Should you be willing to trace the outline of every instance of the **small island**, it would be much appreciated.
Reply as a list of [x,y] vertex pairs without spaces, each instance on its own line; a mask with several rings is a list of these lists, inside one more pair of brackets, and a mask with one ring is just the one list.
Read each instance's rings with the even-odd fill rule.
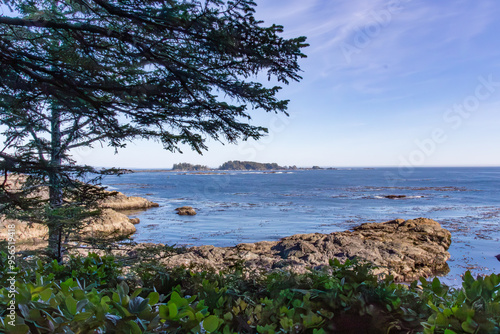
[[195,165],[188,163],[180,163],[174,164],[172,170],[175,171],[198,171],[235,170],[239,171],[272,170],[294,170],[299,169],[295,166],[280,166],[276,163],[262,163],[250,161],[241,161],[236,160],[232,161],[227,161],[217,168],[210,168],[206,166],[202,165]]
[[173,165],[172,170],[177,171],[209,171],[212,169],[207,166],[203,165],[195,165],[187,163],[179,163]]
[[241,161],[235,160],[233,161],[229,161],[222,164],[218,169],[221,170],[285,170],[290,169],[287,167],[280,166],[276,163],[263,163],[248,161]]

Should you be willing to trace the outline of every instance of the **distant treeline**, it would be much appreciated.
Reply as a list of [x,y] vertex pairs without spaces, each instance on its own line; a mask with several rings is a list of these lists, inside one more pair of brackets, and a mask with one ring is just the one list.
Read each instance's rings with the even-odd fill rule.
[[[280,166],[276,163],[261,163],[249,161],[229,161],[224,163],[218,168],[215,170],[276,170],[297,169],[297,166],[287,167]],[[173,170],[192,171],[201,171],[214,170],[206,166],[200,165],[194,165],[187,163],[179,163],[173,165]]]
[[208,167],[203,165],[194,165],[187,163],[177,163],[179,164],[174,164],[172,169],[174,170],[189,171],[205,171],[212,170]]
[[287,169],[289,168],[280,166],[276,163],[262,163],[247,161],[228,161],[223,164],[218,168],[221,170],[280,170]]

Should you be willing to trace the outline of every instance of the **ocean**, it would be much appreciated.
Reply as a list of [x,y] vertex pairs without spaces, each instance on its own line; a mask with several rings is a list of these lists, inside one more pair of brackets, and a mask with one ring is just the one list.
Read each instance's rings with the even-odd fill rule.
[[[468,269],[477,274],[500,273],[500,263],[495,257],[500,251],[500,168],[479,168],[418,168],[402,170],[395,168],[347,168],[334,170],[256,171],[233,171],[206,173],[182,172],[138,172],[126,175],[106,177],[104,184],[111,190],[117,190],[131,196],[145,197],[160,204],[160,208],[152,208],[145,211],[128,212],[129,216],[140,218],[141,222],[133,239],[138,242],[149,242],[183,246],[203,245],[226,246],[265,240],[277,240],[282,237],[300,233],[327,233],[346,230],[365,222],[382,222],[398,218],[409,219],[421,217],[432,218],[451,231],[452,237],[450,272],[443,280],[455,285],[460,279],[460,275]],[[185,205],[194,207],[199,214],[195,216],[178,216],[173,209]]]

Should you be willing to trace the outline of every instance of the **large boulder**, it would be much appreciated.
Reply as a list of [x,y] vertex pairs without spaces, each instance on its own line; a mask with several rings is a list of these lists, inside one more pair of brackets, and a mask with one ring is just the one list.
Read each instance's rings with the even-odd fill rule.
[[[79,237],[110,238],[123,238],[133,234],[136,230],[134,224],[140,223],[138,218],[130,219],[123,213],[118,212],[113,210],[124,210],[145,209],[158,206],[158,204],[141,197],[129,197],[119,192],[107,192],[110,196],[99,203],[102,209],[101,216],[89,219],[84,223],[84,227],[77,235],[72,236],[75,238]],[[16,243],[35,243],[46,242],[48,237],[48,229],[46,225],[17,220],[7,219],[0,214],[0,239],[7,237],[8,231],[8,225],[16,225]],[[21,188],[27,177],[24,175],[9,175],[6,183],[6,187],[14,192]],[[41,187],[36,195],[42,198],[48,199],[48,189],[45,187]]]
[[[99,202],[99,207],[116,210],[128,210],[147,209],[153,207],[159,207],[158,203],[153,202],[141,197],[127,196],[120,192],[103,190],[107,197]],[[7,188],[14,192],[20,189],[26,180],[28,176],[20,174],[22,175],[10,174],[6,182],[6,188]],[[36,194],[32,194],[42,198],[43,199],[48,199],[49,193],[47,187],[40,187]]]
[[392,274],[397,281],[409,281],[422,276],[426,277],[449,270],[446,261],[451,257],[447,251],[451,243],[451,234],[438,223],[430,219],[420,218],[412,220],[405,220],[399,219],[382,223],[369,223],[356,227],[353,231],[337,232],[329,234],[322,234],[318,233],[294,235],[274,242],[265,241],[222,248],[211,246],[192,247],[185,253],[173,256],[163,261],[168,268],[180,265],[208,268],[222,269],[237,260],[243,261],[244,265],[252,270],[264,270],[268,271],[283,268],[288,268],[298,272],[305,272],[309,268],[319,268],[328,264],[329,260],[336,258],[342,261],[347,259],[358,258],[363,259],[378,266],[374,273]]
[[120,238],[128,236],[136,232],[136,229],[133,221],[124,214],[110,209],[103,209],[100,216],[91,220],[79,233],[79,236],[83,237],[102,238]]
[[[126,215],[110,209],[103,209],[100,216],[95,218],[89,219],[83,223],[83,228],[76,234],[70,236],[70,239],[88,238],[122,238],[135,233],[136,229],[132,221]],[[42,224],[30,223],[25,221],[13,220],[0,216],[0,239],[7,239],[8,229],[8,225],[15,225],[15,232],[16,243],[20,244],[27,243],[33,244],[44,243],[48,240],[48,229],[46,225]]]
[[194,208],[193,208],[189,206],[185,206],[177,208],[174,210],[176,211],[178,215],[196,215],[197,213]]

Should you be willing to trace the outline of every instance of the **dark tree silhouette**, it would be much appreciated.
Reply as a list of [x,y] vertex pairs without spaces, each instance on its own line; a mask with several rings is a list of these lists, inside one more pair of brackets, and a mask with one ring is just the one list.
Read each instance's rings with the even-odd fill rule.
[[[165,149],[176,152],[184,143],[200,153],[207,148],[205,141],[209,138],[231,142],[252,138],[257,139],[266,133],[266,128],[249,124],[250,109],[261,109],[267,112],[286,112],[287,102],[276,97],[279,86],[267,87],[256,81],[255,76],[263,71],[280,84],[300,80],[298,60],[305,55],[300,50],[306,46],[304,37],[288,39],[280,37],[283,28],[278,25],[265,26],[254,18],[254,1],[186,0],[83,0],[49,1],[45,0],[5,1],[1,4],[10,6],[13,15],[0,15],[0,122],[4,130],[5,147],[0,154],[3,170],[27,173],[49,187],[49,206],[55,210],[66,205],[64,191],[78,188],[73,180],[84,172],[99,172],[88,166],[78,166],[71,159],[71,150],[80,147],[90,147],[97,143],[105,143],[117,149],[134,139],[143,138],[161,141]],[[60,257],[60,224],[49,219],[49,249],[55,257]]]

